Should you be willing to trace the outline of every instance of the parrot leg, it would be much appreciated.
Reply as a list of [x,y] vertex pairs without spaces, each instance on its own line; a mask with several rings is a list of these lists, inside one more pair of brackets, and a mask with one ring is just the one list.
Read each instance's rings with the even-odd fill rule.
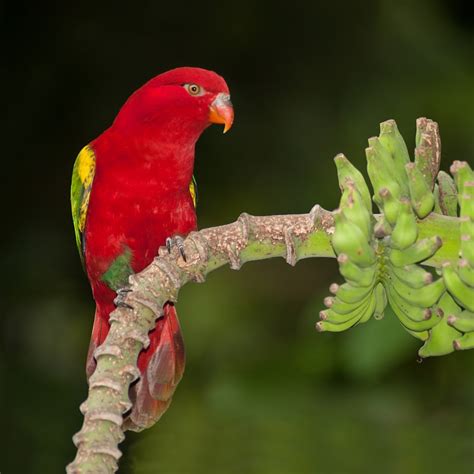
[[133,309],[133,307],[125,302],[125,299],[128,293],[132,291],[131,288],[127,287],[122,287],[124,288],[120,288],[116,291],[117,295],[114,300],[114,304],[118,307],[122,307],[130,309]]
[[184,240],[182,236],[177,235],[173,237],[168,237],[166,240],[166,247],[168,251],[168,253],[171,253],[173,246],[177,247],[181,256],[186,263],[186,257],[184,247]]

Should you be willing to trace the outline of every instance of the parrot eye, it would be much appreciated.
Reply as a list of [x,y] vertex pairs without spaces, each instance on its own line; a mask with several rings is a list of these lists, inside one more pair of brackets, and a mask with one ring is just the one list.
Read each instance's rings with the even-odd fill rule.
[[199,85],[195,84],[184,84],[184,87],[190,95],[195,96],[203,95],[204,91]]

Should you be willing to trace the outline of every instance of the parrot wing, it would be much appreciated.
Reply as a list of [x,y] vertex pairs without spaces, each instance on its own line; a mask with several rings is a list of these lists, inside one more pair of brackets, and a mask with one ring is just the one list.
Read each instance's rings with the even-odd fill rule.
[[95,173],[96,163],[96,158],[91,146],[85,146],[81,151],[76,159],[73,169],[71,189],[71,207],[77,247],[84,266],[85,244],[83,236],[85,226],[90,194]]

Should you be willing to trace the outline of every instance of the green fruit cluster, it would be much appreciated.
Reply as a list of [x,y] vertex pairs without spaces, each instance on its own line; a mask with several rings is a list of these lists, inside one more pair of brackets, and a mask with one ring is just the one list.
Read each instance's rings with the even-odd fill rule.
[[[369,145],[366,149],[367,165],[367,171],[374,190],[373,199],[383,214],[385,232],[386,236],[398,221],[399,215],[402,211],[406,220],[416,218],[408,213],[406,208],[411,206],[417,218],[422,219],[429,215],[435,205],[435,180],[438,173],[440,160],[439,153],[440,146],[437,124],[430,120],[422,118],[417,120],[417,146],[415,150],[415,161],[411,162],[406,145],[393,119],[381,124],[379,137],[373,137],[368,140]],[[397,237],[402,236],[399,230]]]
[[374,232],[375,219],[372,214],[372,204],[369,190],[361,173],[342,154],[335,157],[340,188],[342,193],[339,209],[334,212],[334,231],[332,237],[332,245],[337,255],[340,271],[346,280],[343,285],[334,284],[329,287],[333,296],[325,298],[324,302],[327,309],[320,312],[320,320],[316,325],[317,330],[324,331],[340,332],[358,324],[368,321],[374,314],[380,318],[387,303],[385,292],[379,278]]
[[457,263],[446,262],[442,268],[442,275],[448,292],[453,302],[453,308],[447,315],[447,324],[453,333],[452,343],[457,350],[474,348],[474,172],[466,162],[455,161],[450,170],[454,178],[457,194],[457,202],[459,206],[460,226],[460,254]]
[[[425,343],[418,353],[423,357],[446,354],[454,350],[474,347],[474,174],[466,163],[455,162],[451,170],[455,179],[440,169],[440,143],[437,123],[423,118],[417,121],[415,160],[410,162],[407,147],[393,120],[381,123],[379,136],[370,138],[366,153],[368,174],[374,191],[373,198],[362,175],[342,154],[335,157],[341,194],[340,206],[334,213],[334,228],[332,243],[345,284],[331,284],[330,290],[333,295],[324,299],[326,309],[320,312],[320,320],[316,325],[317,330],[338,332],[367,321],[373,316],[380,319],[388,302],[405,329]],[[438,236],[419,238],[418,232],[419,222],[434,212],[448,216],[456,216],[459,203],[461,220],[461,255],[457,265],[448,263],[442,267],[441,277],[421,267],[422,263],[433,256],[443,244]],[[372,216],[372,199],[381,211],[380,215]]]

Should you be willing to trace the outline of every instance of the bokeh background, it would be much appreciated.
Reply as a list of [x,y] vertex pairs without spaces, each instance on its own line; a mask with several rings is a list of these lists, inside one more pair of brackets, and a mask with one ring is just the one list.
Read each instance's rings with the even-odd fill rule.
[[[4,106],[2,153],[2,238],[1,307],[2,435],[0,469],[1,473],[61,473],[74,454],[71,436],[82,424],[78,406],[86,397],[84,366],[94,307],[75,247],[69,207],[69,181],[73,161],[80,148],[106,128],[129,94],[154,75],[181,64],[212,68],[228,79],[236,112],[235,127],[225,138],[215,126],[198,142],[196,170],[200,199],[198,213],[201,228],[231,222],[243,211],[255,214],[302,213],[318,203],[330,210],[338,205],[338,189],[332,157],[342,151],[363,169],[366,138],[377,134],[379,122],[393,117],[413,150],[416,117],[427,116],[440,122],[445,170],[455,158],[474,162],[474,13],[472,2],[456,0],[333,2],[170,2],[117,0],[113,2],[7,2],[1,10],[5,70],[2,75]],[[291,268],[281,260],[249,264],[236,273],[226,268],[212,274],[204,285],[189,285],[182,290],[178,306],[187,348],[187,370],[170,409],[153,430],[126,438],[121,473],[161,473],[472,473],[474,466],[474,353],[458,353],[417,364],[417,342],[390,316],[338,335],[316,333],[313,326],[330,282],[340,280],[334,261],[310,260]]]

